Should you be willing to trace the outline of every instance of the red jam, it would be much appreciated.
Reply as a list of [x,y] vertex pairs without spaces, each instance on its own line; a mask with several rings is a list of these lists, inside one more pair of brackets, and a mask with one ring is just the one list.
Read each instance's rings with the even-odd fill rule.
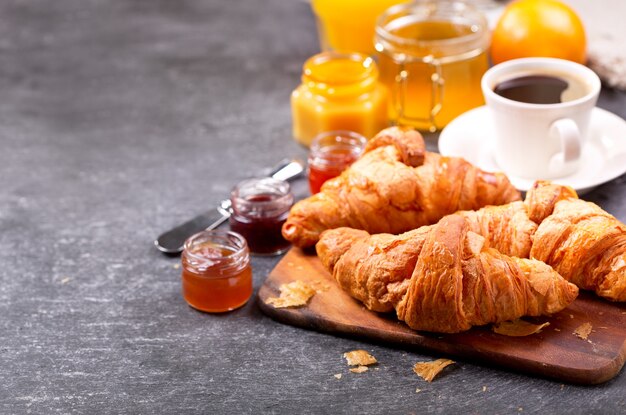
[[253,289],[252,280],[252,273],[249,261],[249,252],[245,239],[233,232],[217,231],[205,231],[192,236],[186,241],[182,255],[182,289],[183,297],[190,306],[201,311],[215,313],[233,310],[244,305],[250,297]]
[[332,178],[339,176],[344,170],[358,159],[362,153],[366,143],[366,139],[358,134],[346,131],[336,131],[322,134],[316,137],[312,144],[308,160],[309,180],[309,186],[312,195],[319,192],[323,183]]
[[233,212],[229,220],[231,230],[241,234],[245,238],[252,253],[258,255],[276,255],[285,251],[291,244],[282,237],[281,228],[287,218],[289,210],[293,203],[294,199],[288,183],[280,180],[269,178],[253,179],[242,182],[231,192],[231,200]]

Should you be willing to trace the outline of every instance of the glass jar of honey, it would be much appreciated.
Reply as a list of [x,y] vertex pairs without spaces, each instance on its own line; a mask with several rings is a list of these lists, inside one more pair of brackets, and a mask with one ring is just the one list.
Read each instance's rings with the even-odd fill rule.
[[231,230],[243,235],[247,242],[250,250],[254,255],[277,255],[289,249],[290,243],[283,238],[281,231],[282,225],[286,220],[294,199],[288,182],[272,178],[256,178],[242,181],[231,192],[232,213],[229,220]]
[[332,131],[319,134],[312,142],[308,158],[308,175],[311,194],[318,193],[323,183],[330,179],[340,175],[346,168],[359,158],[364,150],[367,141],[365,137],[357,133],[350,131]]
[[202,311],[214,313],[230,311],[242,306],[247,302],[251,295],[253,288],[248,246],[245,239],[240,235],[233,232],[214,230],[201,232],[190,237],[185,243],[181,258],[182,264],[182,290],[183,296],[187,303],[194,308]]
[[390,7],[379,19],[376,26],[375,45],[378,56],[381,80],[389,88],[391,95],[390,118],[396,124],[409,125],[421,130],[435,131],[442,128],[458,115],[484,103],[480,85],[481,77],[488,68],[487,48],[489,43],[489,34],[486,19],[483,14],[465,2],[442,0],[418,0],[411,3]]
[[372,58],[356,53],[324,52],[308,59],[303,66],[302,84],[293,91],[291,99],[294,138],[308,147],[316,135],[324,131],[343,130],[354,131],[369,138],[388,126],[388,91],[378,80],[379,73],[377,65]]

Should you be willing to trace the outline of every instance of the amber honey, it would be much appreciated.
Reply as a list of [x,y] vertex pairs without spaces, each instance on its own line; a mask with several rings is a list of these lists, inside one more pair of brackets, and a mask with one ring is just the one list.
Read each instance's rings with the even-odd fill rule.
[[486,52],[488,37],[484,16],[474,9],[463,3],[443,1],[437,2],[420,1],[407,5],[402,5],[391,8],[381,18],[377,27],[376,48],[378,52],[380,79],[391,90],[390,118],[395,124],[410,125],[422,130],[435,131],[442,128],[458,115],[484,103],[480,83],[482,76],[488,68],[488,60]]
[[189,238],[186,242],[182,257],[182,291],[185,301],[194,308],[202,311],[216,313],[230,311],[242,306],[247,302],[252,293],[252,273],[249,261],[249,254],[245,238],[233,232],[215,231],[204,231]]

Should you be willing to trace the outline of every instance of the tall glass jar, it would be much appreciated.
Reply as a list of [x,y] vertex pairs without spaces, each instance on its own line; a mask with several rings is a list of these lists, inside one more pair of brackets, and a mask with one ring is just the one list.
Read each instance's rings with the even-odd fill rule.
[[388,92],[378,79],[379,74],[377,65],[372,58],[356,53],[324,52],[308,59],[303,66],[302,84],[293,91],[291,99],[294,139],[309,147],[314,137],[325,131],[347,130],[356,132],[370,138],[388,125],[387,109],[388,105]]
[[391,92],[390,118],[397,124],[413,126],[421,130],[435,131],[442,128],[458,115],[484,103],[480,85],[481,77],[488,68],[487,48],[489,41],[487,22],[483,14],[465,2],[444,0],[418,0],[409,4],[402,4],[389,8],[379,19],[376,27],[375,46],[378,55],[381,79]]
[[231,230],[240,233],[246,239],[251,252],[256,255],[277,255],[289,249],[290,243],[283,238],[281,231],[283,224],[286,220],[294,199],[288,182],[272,178],[256,178],[240,182],[231,192],[232,213],[229,220]]
[[181,257],[182,265],[182,291],[184,299],[192,307],[205,312],[223,312],[232,310],[244,305],[251,296],[253,287],[248,246],[245,239],[240,235],[233,232],[214,230],[201,232],[190,237],[185,243]]

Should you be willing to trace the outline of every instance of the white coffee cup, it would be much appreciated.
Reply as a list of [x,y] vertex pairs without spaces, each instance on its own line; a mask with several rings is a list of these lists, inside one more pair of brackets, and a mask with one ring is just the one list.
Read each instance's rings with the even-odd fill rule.
[[[550,58],[524,58],[504,62],[491,68],[484,74],[481,84],[487,107],[489,108],[495,132],[494,153],[496,162],[506,174],[527,179],[552,179],[569,175],[578,170],[583,149],[588,137],[590,118],[601,88],[600,80],[594,72],[585,66],[566,60]],[[517,101],[497,94],[494,89],[503,82],[528,75],[550,76],[564,79],[581,87],[573,99],[555,103],[540,104]]]

